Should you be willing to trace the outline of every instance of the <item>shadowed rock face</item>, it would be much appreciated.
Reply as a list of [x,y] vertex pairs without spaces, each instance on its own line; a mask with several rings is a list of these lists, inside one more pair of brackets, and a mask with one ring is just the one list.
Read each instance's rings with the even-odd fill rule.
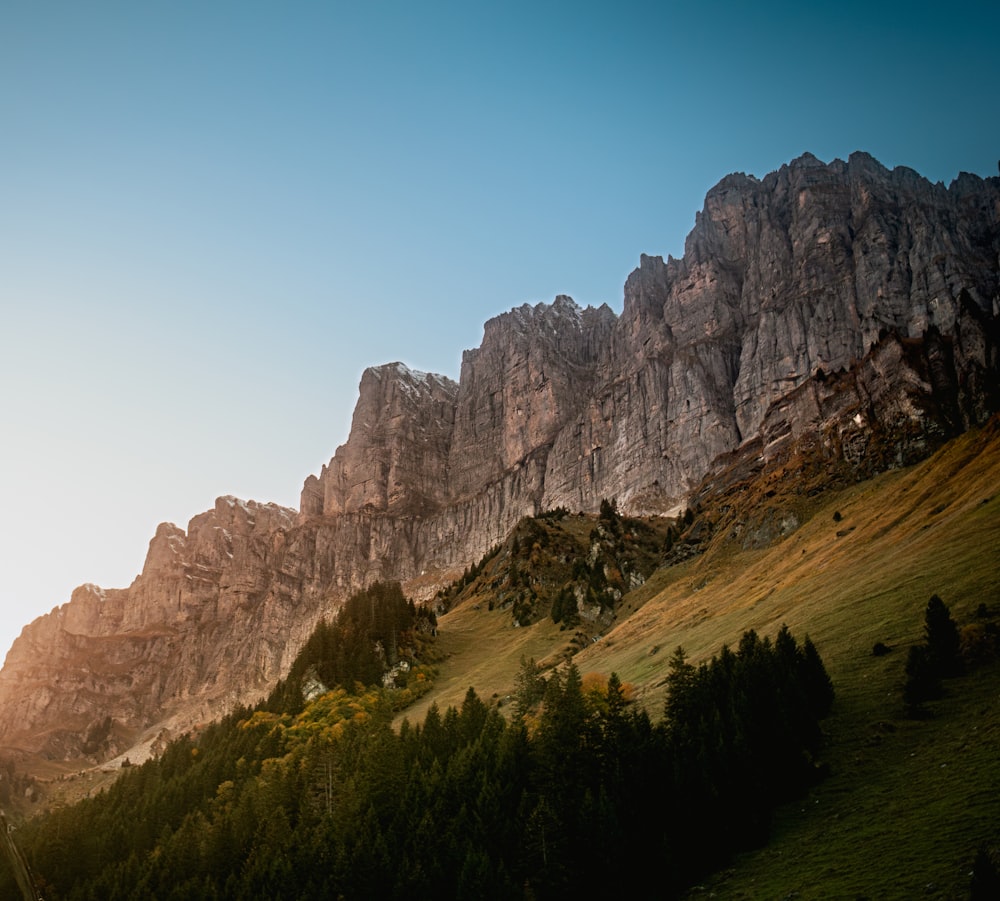
[[107,755],[128,746],[141,729],[167,720],[180,728],[259,695],[282,674],[319,617],[332,611],[350,591],[379,578],[414,579],[427,591],[501,540],[522,516],[557,506],[595,511],[606,496],[628,512],[664,512],[681,508],[720,455],[767,455],[789,441],[816,435],[859,473],[908,462],[999,409],[998,322],[1000,315],[1000,179],[962,175],[946,189],[902,168],[889,171],[864,153],[826,165],[808,154],[762,179],[730,175],[710,191],[680,260],[644,256],[626,283],[621,316],[606,307],[581,309],[568,297],[512,310],[485,323],[482,346],[464,354],[459,382],[392,364],[365,370],[349,438],[319,475],[306,478],[299,512],[225,497],[183,529],[167,524],[157,529],[142,573],[128,589],[107,591],[83,585],[66,604],[25,628],[0,675],[0,741],[60,756]]

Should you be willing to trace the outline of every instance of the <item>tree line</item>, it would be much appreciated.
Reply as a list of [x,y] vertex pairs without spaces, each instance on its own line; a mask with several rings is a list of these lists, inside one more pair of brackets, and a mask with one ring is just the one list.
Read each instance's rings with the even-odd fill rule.
[[[695,667],[679,648],[668,662],[669,696],[660,720],[628,701],[628,690],[614,674],[605,679],[584,678],[572,663],[546,675],[528,660],[519,679],[519,701],[510,719],[469,690],[459,708],[432,708],[421,723],[392,727],[400,695],[378,683],[335,687],[309,703],[281,704],[289,693],[276,693],[255,710],[241,709],[197,735],[174,740],[160,758],[128,770],[103,794],[28,822],[17,836],[48,901],[179,901],[183,899],[446,898],[513,899],[645,893],[652,883],[662,897],[671,897],[740,848],[765,842],[774,806],[802,791],[820,775],[821,720],[830,710],[834,692],[818,653],[808,638],[800,645],[785,627],[772,640],[748,631],[736,646]],[[351,614],[386,623],[405,616],[393,589],[360,597]],[[319,629],[292,673],[312,668],[334,681],[323,651],[329,636]],[[10,874],[1,872],[0,897],[14,896]]]

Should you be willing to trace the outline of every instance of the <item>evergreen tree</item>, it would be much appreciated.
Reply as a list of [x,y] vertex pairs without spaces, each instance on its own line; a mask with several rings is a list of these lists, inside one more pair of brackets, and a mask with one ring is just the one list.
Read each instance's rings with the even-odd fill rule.
[[527,659],[522,656],[520,668],[515,678],[515,713],[519,719],[535,707],[542,699],[545,693],[546,681],[542,673],[541,668],[532,657]]
[[834,700],[834,687],[817,650],[811,639],[806,635],[799,657],[798,676],[814,716],[821,719],[830,713]]
[[616,672],[612,672],[609,678],[606,693],[608,719],[613,722],[621,719],[626,704],[626,700],[623,686],[620,678]]
[[930,599],[925,610],[925,636],[931,662],[940,677],[960,675],[961,669],[960,638],[958,628],[950,613],[949,609],[938,595],[934,594]]
[[678,646],[670,657],[667,681],[668,694],[665,711],[667,717],[668,727],[672,734],[678,735],[691,729],[696,712],[697,702],[695,696],[696,668],[687,661],[687,657],[683,647]]

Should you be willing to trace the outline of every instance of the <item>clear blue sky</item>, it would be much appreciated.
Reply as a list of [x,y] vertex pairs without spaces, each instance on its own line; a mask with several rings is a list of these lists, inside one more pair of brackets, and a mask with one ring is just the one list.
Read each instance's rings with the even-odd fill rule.
[[224,493],[297,506],[299,487],[345,440],[362,368],[394,360],[457,377],[462,349],[479,345],[484,320],[522,302],[550,301],[558,292],[620,311],[623,282],[642,253],[679,256],[707,189],[732,170],[764,175],[807,150],[827,161],[859,149],[947,183],[962,170],[996,176],[1000,145],[1000,17],[995,4],[567,3],[7,2],[0,7],[0,457],[0,656],[25,622],[67,600],[77,583],[123,588],[137,574],[158,521],[186,522]]

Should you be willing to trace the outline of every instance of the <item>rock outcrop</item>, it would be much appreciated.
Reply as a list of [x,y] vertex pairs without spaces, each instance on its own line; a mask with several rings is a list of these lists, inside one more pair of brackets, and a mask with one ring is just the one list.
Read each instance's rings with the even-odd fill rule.
[[427,591],[501,540],[522,516],[559,506],[592,511],[611,496],[627,512],[652,513],[679,510],[722,454],[767,455],[805,434],[823,435],[829,453],[861,473],[909,462],[1000,408],[1000,179],[962,175],[949,186],[931,184],[909,169],[888,170],[864,153],[826,165],[808,154],[762,179],[731,174],[710,191],[680,260],[643,256],[625,285],[623,310],[580,308],[569,298],[514,309],[486,323],[481,347],[464,354],[459,382],[392,364],[365,371],[349,438],[319,475],[305,480],[299,512],[225,497],[182,529],[164,524],[153,538],[143,572],[129,588],[110,592],[85,585],[64,605],[25,629],[0,673],[0,741],[59,756],[111,753],[148,726],[171,718],[182,726],[261,693],[282,673],[319,616],[329,612],[352,590],[378,578],[417,579]]

